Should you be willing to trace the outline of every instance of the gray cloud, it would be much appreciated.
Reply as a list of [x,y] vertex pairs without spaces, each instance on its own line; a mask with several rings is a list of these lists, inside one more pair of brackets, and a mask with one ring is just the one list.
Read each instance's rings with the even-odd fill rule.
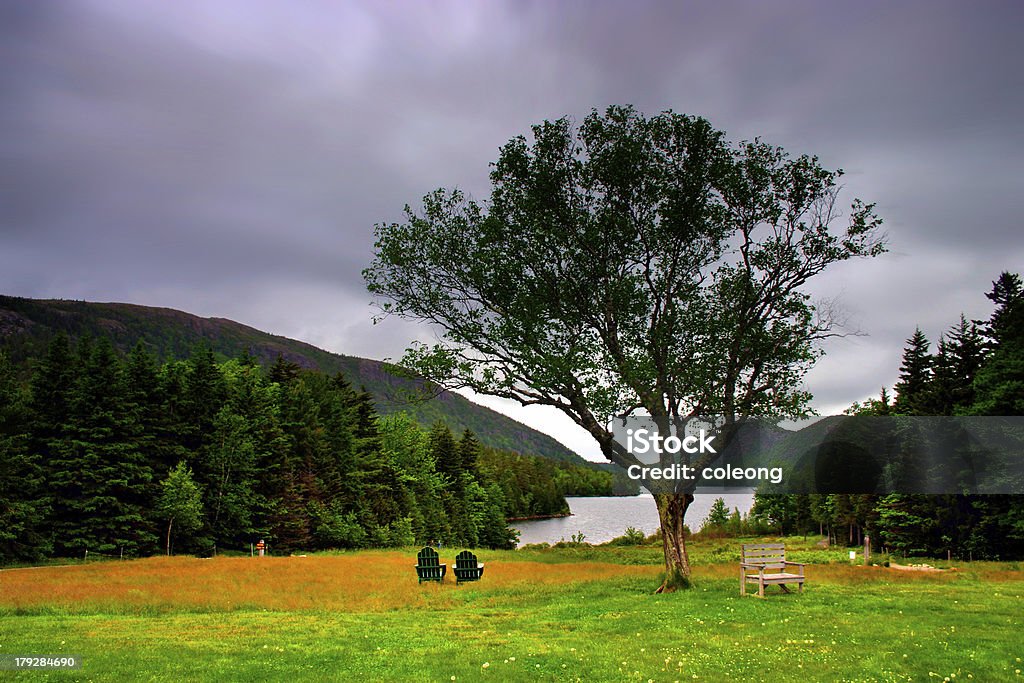
[[[1021,270],[1024,258],[1018,218],[1024,209],[1017,166],[1024,151],[1022,57],[1018,36],[1024,5],[1008,2],[813,3],[391,3],[111,2],[4,3],[0,9],[0,251],[0,291],[15,295],[130,301],[228,317],[340,351],[378,357],[399,355],[409,339],[429,332],[394,320],[373,327],[359,271],[370,261],[373,223],[400,219],[401,208],[437,186],[459,186],[480,197],[486,195],[488,166],[500,144],[540,120],[626,102],[650,113],[669,108],[706,116],[735,140],[758,137],[845,169],[848,194],[876,202],[891,236],[893,253],[872,263],[844,264],[815,284],[817,295],[842,297],[853,323],[871,337],[835,341],[808,381],[821,410],[838,409],[893,383],[903,341],[918,323],[933,339],[963,311],[970,317],[988,316],[987,285],[1002,269]],[[515,411],[590,454],[586,439],[547,413]]]

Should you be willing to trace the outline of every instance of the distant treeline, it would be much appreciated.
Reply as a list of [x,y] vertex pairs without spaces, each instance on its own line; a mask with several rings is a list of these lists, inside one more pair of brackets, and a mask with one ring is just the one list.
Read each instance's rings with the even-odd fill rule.
[[[772,524],[776,531],[791,533],[825,531],[836,541],[857,544],[868,533],[876,546],[901,554],[983,559],[1024,559],[1024,495],[820,495],[757,495],[751,518]],[[969,322],[964,316],[938,341],[934,354],[927,336],[918,328],[907,341],[893,399],[884,387],[879,397],[853,406],[847,413],[861,415],[1024,415],[1024,286],[1018,274],[1002,273],[986,296],[996,306],[989,320]]]
[[73,347],[65,335],[54,337],[44,357],[35,359],[27,385],[0,350],[0,563],[89,553],[135,557],[169,551],[201,554],[244,549],[261,538],[276,553],[335,548],[384,547],[439,542],[447,545],[513,547],[516,540],[506,518],[566,513],[565,495],[611,495],[611,473],[483,447],[468,429],[457,437],[441,422],[426,430],[404,414],[379,417],[368,393],[356,390],[342,377],[306,371],[281,359],[266,371],[250,356],[218,364],[210,348],[200,345],[187,360],[158,363],[141,344],[122,358],[107,338],[83,338]]

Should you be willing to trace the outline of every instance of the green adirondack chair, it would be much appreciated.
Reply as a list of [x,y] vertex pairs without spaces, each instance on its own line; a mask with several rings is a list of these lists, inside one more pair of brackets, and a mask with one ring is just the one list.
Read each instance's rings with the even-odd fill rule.
[[457,583],[480,580],[484,571],[484,564],[478,562],[477,557],[467,549],[456,555],[455,572]]
[[439,563],[439,557],[436,550],[428,546],[420,550],[417,555],[417,561],[416,570],[419,584],[425,581],[434,581],[443,582],[447,567],[447,565]]

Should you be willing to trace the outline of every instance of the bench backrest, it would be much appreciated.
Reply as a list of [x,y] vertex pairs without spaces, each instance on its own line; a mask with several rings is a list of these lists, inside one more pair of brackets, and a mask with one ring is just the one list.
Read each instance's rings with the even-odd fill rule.
[[767,569],[783,569],[785,566],[785,546],[781,543],[769,543],[765,544],[742,544],[742,558],[741,563],[746,564],[760,565]]
[[417,555],[417,563],[419,567],[423,568],[440,566],[439,560],[439,556],[436,550],[428,546],[420,550]]
[[478,561],[476,556],[471,552],[466,550],[459,553],[456,557],[456,569],[478,569]]

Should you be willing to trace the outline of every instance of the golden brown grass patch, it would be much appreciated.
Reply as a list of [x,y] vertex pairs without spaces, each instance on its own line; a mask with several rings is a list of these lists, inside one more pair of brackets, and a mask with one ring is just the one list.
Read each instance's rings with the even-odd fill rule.
[[17,609],[52,608],[76,611],[153,609],[159,611],[262,609],[278,611],[323,610],[358,612],[447,607],[457,604],[460,590],[486,593],[528,593],[563,584],[635,576],[654,577],[658,568],[591,562],[552,564],[522,561],[488,562],[483,581],[456,586],[450,569],[444,585],[416,583],[415,558],[402,553],[375,553],[346,556],[333,556],[199,559],[186,557],[157,558],[79,566],[0,571],[0,607]]

